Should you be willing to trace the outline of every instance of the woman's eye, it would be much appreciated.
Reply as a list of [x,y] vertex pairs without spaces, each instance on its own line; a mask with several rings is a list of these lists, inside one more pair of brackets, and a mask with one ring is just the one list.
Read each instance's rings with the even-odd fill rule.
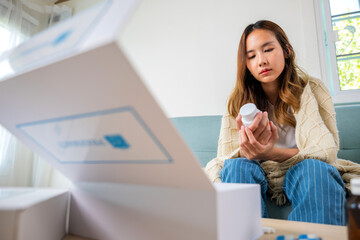
[[265,52],[270,52],[275,49],[273,48],[269,48],[271,49],[266,49]]
[[248,59],[252,59],[255,58],[255,55],[251,56],[249,56]]

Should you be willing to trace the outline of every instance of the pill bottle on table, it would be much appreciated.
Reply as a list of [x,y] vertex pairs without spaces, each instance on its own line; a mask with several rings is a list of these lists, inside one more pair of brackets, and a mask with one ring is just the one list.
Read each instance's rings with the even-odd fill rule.
[[347,201],[346,206],[347,218],[348,222],[347,226],[348,230],[348,240],[359,240],[360,238],[360,178],[355,178],[351,179],[351,191],[352,195]]

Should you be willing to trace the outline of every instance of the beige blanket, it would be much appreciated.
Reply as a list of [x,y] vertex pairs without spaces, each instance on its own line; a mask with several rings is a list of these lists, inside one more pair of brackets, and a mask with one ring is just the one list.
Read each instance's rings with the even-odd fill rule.
[[[336,167],[339,171],[348,189],[350,186],[350,179],[356,176],[360,176],[360,165],[347,160],[337,159],[337,153],[339,149],[339,139],[336,125],[335,112],[330,94],[324,85],[320,80],[310,78],[301,97],[301,105],[299,111],[294,115],[297,123],[295,133],[296,142],[299,149],[299,153],[287,160],[281,163],[270,161],[264,161],[261,165],[265,172],[269,187],[272,194],[272,199],[276,199],[277,205],[282,205],[286,203],[286,198],[282,190],[283,180],[288,169],[304,159],[311,158],[326,162]],[[211,181],[216,182],[221,182],[220,172],[226,159],[235,158],[240,157],[239,140],[238,132],[235,119],[226,112],[222,118],[221,130],[219,136],[217,157],[211,160],[204,169]]]

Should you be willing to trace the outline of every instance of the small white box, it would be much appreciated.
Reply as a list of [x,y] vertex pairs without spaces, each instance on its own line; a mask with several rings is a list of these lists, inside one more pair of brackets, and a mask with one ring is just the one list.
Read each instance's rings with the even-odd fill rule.
[[203,191],[188,189],[126,184],[96,183],[81,183],[72,189],[71,196],[71,205],[69,231],[73,234],[93,239],[110,240],[118,239],[135,240],[157,240],[161,239],[182,240],[197,240],[201,239],[212,240],[237,240],[242,239],[253,240],[261,236],[260,207],[260,186],[253,184],[234,184],[228,183],[214,184],[215,191]]
[[0,239],[5,240],[59,240],[63,238],[66,232],[67,213],[69,198],[69,193],[67,190],[53,189],[19,188],[0,188]]

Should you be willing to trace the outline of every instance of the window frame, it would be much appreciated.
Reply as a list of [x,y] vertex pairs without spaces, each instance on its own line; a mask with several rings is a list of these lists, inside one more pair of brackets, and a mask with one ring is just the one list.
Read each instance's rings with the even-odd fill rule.
[[360,103],[360,89],[350,90],[340,90],[340,82],[339,78],[337,61],[335,43],[337,38],[337,34],[333,31],[330,7],[330,4],[328,0],[314,0],[314,4],[316,19],[316,25],[318,36],[318,40],[321,72],[322,78],[324,82],[330,91],[331,95],[332,95],[334,104],[339,105],[343,104]]

